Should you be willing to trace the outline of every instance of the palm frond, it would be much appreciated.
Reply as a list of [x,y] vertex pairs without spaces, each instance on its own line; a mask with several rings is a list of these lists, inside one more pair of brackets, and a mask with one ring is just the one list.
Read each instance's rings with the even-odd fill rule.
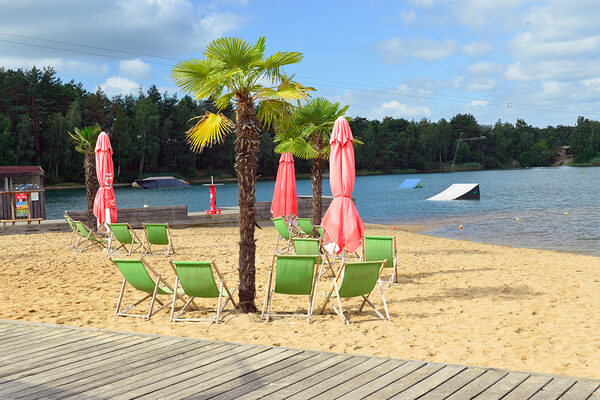
[[67,132],[71,138],[75,146],[75,150],[81,153],[84,153],[92,151],[93,152],[95,148],[97,139],[101,131],[100,125],[96,123],[96,124],[84,127],[80,129],[76,127],[74,129],[75,133]]
[[194,117],[192,120],[197,119],[198,121],[187,132],[187,138],[192,150],[200,153],[206,145],[211,146],[215,143],[219,143],[223,141],[225,137],[234,127],[234,123],[221,113],[215,114],[207,111],[203,116]]
[[243,71],[252,67],[262,59],[264,50],[264,38],[262,38],[253,46],[245,40],[239,38],[223,37],[215,40],[208,45],[204,53],[207,58],[217,60],[222,64],[221,68],[229,70],[233,68],[237,68]]
[[311,159],[315,158],[319,155],[318,151],[311,146],[304,138],[300,137],[282,141],[275,147],[274,152],[279,153],[289,152],[298,157],[304,159]]

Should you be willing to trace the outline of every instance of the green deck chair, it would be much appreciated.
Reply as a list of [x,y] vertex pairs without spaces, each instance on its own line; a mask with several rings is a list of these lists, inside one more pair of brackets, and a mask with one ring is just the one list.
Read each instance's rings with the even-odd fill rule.
[[[110,256],[120,249],[123,248],[127,253],[130,256],[133,250],[141,247],[143,249],[142,244],[132,227],[127,223],[109,223],[110,232],[109,243],[108,256]],[[120,245],[114,249],[115,239],[118,243]],[[127,245],[130,245],[129,250],[127,250]]]
[[[317,270],[316,266],[317,256],[308,255],[274,255],[272,265],[269,273],[264,302],[261,317],[266,319],[267,323],[271,316],[279,316],[284,317],[297,316],[304,317],[310,322],[317,284]],[[270,314],[271,302],[274,293],[293,295],[309,296],[309,302],[306,314],[289,313],[275,314]],[[274,269],[276,272],[274,285],[272,288],[273,274]]]
[[397,283],[398,281],[396,240],[395,236],[373,236],[363,235],[363,244],[361,260],[366,261],[373,261],[385,259],[387,260],[385,267],[386,269],[391,268],[392,272],[391,276],[387,283],[388,287],[393,283],[391,282]]
[[[96,234],[88,227],[80,221],[73,221],[77,228],[80,236],[75,245],[74,250],[79,252],[83,252],[86,248],[88,243],[98,246],[103,249],[107,247],[107,239],[101,237]],[[79,244],[83,238],[84,239],[83,246],[79,248]]]
[[320,226],[322,225],[317,225],[316,227],[318,232],[319,232],[321,240],[325,239],[324,238],[324,231],[322,227]]
[[[196,261],[170,261],[171,265],[176,274],[175,289],[177,290],[180,283],[184,293],[190,298],[181,309],[178,314],[174,316],[176,298],[173,294],[173,301],[171,311],[171,322],[198,322],[219,323],[221,313],[230,300],[235,309],[235,302],[232,296],[235,290],[230,291],[225,282],[223,274],[221,274],[214,262]],[[182,315],[190,305],[199,311],[199,307],[193,302],[194,298],[218,298],[216,313],[210,318],[181,318]],[[215,272],[220,281],[218,287],[215,279]],[[223,301],[224,296],[226,298],[224,303]]]
[[[389,314],[380,277],[382,271],[387,260],[380,260],[368,262],[355,262],[343,264],[338,274],[333,281],[333,287],[329,292],[325,293],[326,300],[321,310],[322,315],[328,303],[332,306],[334,310],[341,318],[345,324],[349,324],[349,320],[344,315],[341,300],[343,298],[362,297],[363,301],[358,311],[360,312],[367,302],[381,319],[390,321]],[[377,284],[379,285],[386,316],[384,317],[375,306],[368,298],[371,293]],[[339,310],[335,306],[331,300],[332,297],[337,299]],[[341,277],[341,284],[338,283]]]
[[144,240],[142,244],[144,248],[143,256],[149,253],[152,254],[151,245],[166,245],[167,249],[165,253],[166,257],[175,252],[169,228],[168,223],[144,223],[143,228],[145,236]]
[[297,218],[298,223],[300,228],[302,232],[310,237],[314,236],[313,235],[313,226],[310,218]]
[[72,231],[70,237],[69,246],[68,244],[67,249],[74,248],[75,248],[75,242],[79,234],[79,231],[77,227],[71,217],[65,214],[64,217],[65,219]]
[[[289,252],[293,230],[291,225],[287,223],[285,219],[280,217],[276,218],[273,218],[273,222],[277,231],[277,240],[275,249],[274,254],[277,254],[283,252]],[[280,239],[287,241],[287,250],[279,249],[279,243]]]
[[321,240],[316,238],[292,238],[292,242],[294,249],[294,254],[299,255],[312,255],[318,257],[317,262],[319,265],[318,279],[320,279],[324,272],[323,270],[326,263],[334,278],[336,274],[333,268],[333,264],[330,260],[328,254],[323,249]]
[[[158,295],[166,295],[170,296],[174,295],[174,291],[172,287],[162,278],[160,274],[149,265],[143,259],[112,259],[111,261],[117,266],[124,278],[115,314],[117,316],[125,316],[143,318],[148,320],[155,314],[163,308],[169,305],[168,301],[164,303],[157,298]],[[127,283],[136,289],[147,294],[146,296],[136,301],[122,310],[120,310]],[[150,306],[147,314],[132,314],[128,312],[147,299],[150,299]],[[179,292],[175,296],[185,303],[186,301]],[[155,302],[159,303],[160,307],[154,311],[154,307]],[[156,277],[152,278],[148,270]]]

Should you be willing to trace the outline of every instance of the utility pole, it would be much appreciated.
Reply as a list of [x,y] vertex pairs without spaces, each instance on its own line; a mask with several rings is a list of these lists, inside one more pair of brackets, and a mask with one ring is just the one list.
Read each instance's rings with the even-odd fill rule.
[[482,140],[486,139],[486,137],[484,136],[469,138],[467,138],[463,139],[463,132],[460,132],[459,138],[458,138],[452,163],[452,168],[454,168],[457,155],[461,142],[465,141]]

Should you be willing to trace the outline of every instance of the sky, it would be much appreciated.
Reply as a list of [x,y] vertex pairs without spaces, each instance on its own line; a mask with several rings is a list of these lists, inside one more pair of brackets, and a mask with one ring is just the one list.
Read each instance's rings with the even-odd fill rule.
[[120,94],[136,94],[154,84],[164,93],[181,95],[171,77],[171,69],[178,61],[202,57],[206,45],[220,36],[239,37],[254,43],[262,35],[267,39],[267,55],[280,51],[299,51],[305,56],[301,62],[284,68],[299,82],[316,89],[312,96],[322,96],[349,106],[348,116],[382,120],[387,117],[437,121],[442,118],[449,120],[458,113],[471,113],[479,123],[492,125],[498,121],[515,123],[519,118],[534,126],[575,125],[578,116],[599,120],[600,90],[600,2],[596,0],[529,1],[525,0],[435,0],[293,1],[225,0],[215,1],[178,0],[0,0],[0,66],[10,69],[52,66],[63,81],[81,82],[88,91],[95,91],[99,86],[110,97]]

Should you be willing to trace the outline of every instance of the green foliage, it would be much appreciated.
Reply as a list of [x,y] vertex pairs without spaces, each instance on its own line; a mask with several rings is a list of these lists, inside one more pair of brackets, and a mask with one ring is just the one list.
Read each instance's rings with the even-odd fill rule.
[[75,150],[80,153],[84,153],[93,152],[95,148],[97,139],[102,130],[99,124],[95,124],[90,126],[86,126],[80,129],[75,126],[74,130],[75,133],[67,132],[71,138],[75,147]]

